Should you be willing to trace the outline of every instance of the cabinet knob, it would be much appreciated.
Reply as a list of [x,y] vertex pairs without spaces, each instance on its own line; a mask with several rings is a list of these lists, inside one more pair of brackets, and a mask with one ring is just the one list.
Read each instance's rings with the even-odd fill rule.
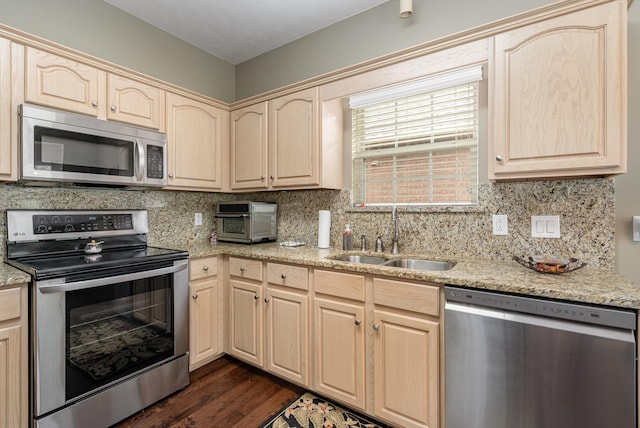
[[373,327],[373,330],[378,331],[380,327],[379,324],[375,323],[374,323],[372,327]]
[[110,109],[115,112],[117,109],[116,105],[111,105]]
[[285,274],[281,274],[281,278],[284,279],[288,278],[287,277]]
[[265,177],[263,176],[261,176],[260,179],[262,181],[264,181]]
[[271,180],[274,180],[274,176],[272,174],[270,177]]
[[254,298],[255,300],[259,300],[259,296],[256,294],[255,293]]
[[496,157],[496,161],[503,161],[504,159],[505,158],[501,155],[497,155]]
[[265,303],[269,303],[269,298],[265,298],[264,301]]
[[357,319],[355,321],[355,325],[357,326],[361,325],[361,320]]
[[245,272],[246,268],[244,267],[240,267],[240,271],[243,272]]
[[203,266],[203,269],[206,273],[209,269],[208,266],[204,265],[206,266]]
[[174,174],[172,173],[170,173],[168,174],[169,178],[174,178]]
[[193,294],[192,297],[194,300],[198,298],[198,295],[197,294]]
[[98,101],[94,100],[92,102],[92,106],[97,107],[99,105]]

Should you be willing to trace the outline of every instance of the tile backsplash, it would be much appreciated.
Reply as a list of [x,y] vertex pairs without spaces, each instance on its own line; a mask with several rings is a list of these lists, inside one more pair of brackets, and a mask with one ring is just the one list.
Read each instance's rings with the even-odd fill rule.
[[[401,251],[453,258],[474,257],[508,260],[514,255],[547,254],[578,258],[593,266],[613,270],[615,266],[615,232],[614,179],[585,179],[579,180],[537,181],[510,183],[485,183],[479,187],[479,206],[472,209],[420,209],[399,207]],[[317,245],[318,210],[332,211],[331,244],[340,249],[345,224],[350,224],[354,234],[354,246],[359,248],[360,236],[366,234],[369,249],[373,249],[375,238],[381,235],[386,249],[390,249],[393,231],[390,210],[380,211],[351,207],[350,191],[326,190],[285,191],[244,194],[221,194],[152,190],[139,191],[25,187],[7,185],[0,188],[0,206],[5,209],[148,209],[150,225],[149,243],[158,246],[185,248],[194,243],[206,241],[215,227],[214,208],[217,201],[240,199],[278,202],[278,240],[302,240],[311,245]],[[560,215],[560,239],[531,238],[531,215]],[[495,237],[492,233],[492,214],[507,214],[509,235]],[[6,231],[4,211],[0,223],[1,251],[4,258]],[[195,212],[203,213],[203,226],[194,226]]]

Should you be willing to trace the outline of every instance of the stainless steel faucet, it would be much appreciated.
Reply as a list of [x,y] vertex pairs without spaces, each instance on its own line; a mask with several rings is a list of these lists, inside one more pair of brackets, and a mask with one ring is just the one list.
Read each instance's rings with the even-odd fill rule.
[[366,234],[362,234],[361,237],[361,251],[366,251]]
[[394,223],[394,233],[392,241],[392,246],[391,253],[394,254],[399,254],[399,249],[398,245],[399,237],[399,220],[398,215],[397,206],[394,206],[392,210],[392,220]]

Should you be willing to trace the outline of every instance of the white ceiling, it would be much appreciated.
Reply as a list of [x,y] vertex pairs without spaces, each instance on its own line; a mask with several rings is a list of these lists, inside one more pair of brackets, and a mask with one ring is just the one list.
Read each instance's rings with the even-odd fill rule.
[[104,0],[110,4],[119,8],[134,16],[222,59],[233,64],[243,62],[278,47],[383,3],[389,0],[136,0]]

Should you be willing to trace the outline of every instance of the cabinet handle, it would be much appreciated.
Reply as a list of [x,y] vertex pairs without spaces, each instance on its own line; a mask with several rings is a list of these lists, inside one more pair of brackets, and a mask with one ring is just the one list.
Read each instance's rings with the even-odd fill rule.
[[110,109],[115,112],[117,109],[116,105],[111,105]]
[[203,269],[206,273],[209,269],[207,265],[206,264],[204,267],[203,265]]
[[496,157],[496,161],[503,161],[504,159],[505,158],[501,155],[497,155]]
[[92,106],[97,107],[99,103],[97,102],[99,101],[93,100],[92,102]]
[[240,267],[240,271],[243,272],[245,272],[246,268],[244,267]]
[[375,323],[374,323],[372,327],[373,327],[373,330],[378,331],[380,327],[379,324]]
[[355,321],[355,325],[357,326],[361,325],[361,320],[357,319]]
[[255,293],[254,298],[255,300],[259,300],[259,296],[256,294]]
[[264,301],[265,303],[269,303],[269,298],[265,298]]
[[284,274],[281,274],[281,277],[283,280],[287,278],[288,277]]
[[193,294],[192,297],[194,300],[198,298],[198,295],[197,294]]

